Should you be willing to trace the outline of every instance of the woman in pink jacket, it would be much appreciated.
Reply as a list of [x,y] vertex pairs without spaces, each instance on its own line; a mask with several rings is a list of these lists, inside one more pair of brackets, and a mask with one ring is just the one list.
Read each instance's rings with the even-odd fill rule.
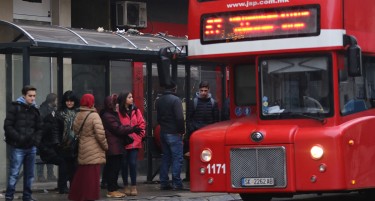
[[[132,93],[129,92],[125,93],[121,93],[118,98],[119,108],[118,108],[120,120],[123,125],[130,125],[134,132],[128,135],[133,138],[134,142],[130,144],[125,146],[126,151],[122,167],[122,175],[123,181],[125,188],[125,195],[135,196],[138,194],[136,186],[137,168],[137,158],[139,149],[142,148],[142,140],[145,136],[145,129],[146,125],[142,114],[140,110],[134,106]],[[130,173],[131,187],[129,187],[128,178],[128,173]]]

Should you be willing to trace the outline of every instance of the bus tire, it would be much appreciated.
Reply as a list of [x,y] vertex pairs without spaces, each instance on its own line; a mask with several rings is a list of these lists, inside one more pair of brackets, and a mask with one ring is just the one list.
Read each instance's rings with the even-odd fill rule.
[[371,199],[371,200],[375,200],[375,189],[368,189],[364,191],[364,193],[365,197]]
[[242,194],[241,192],[240,196],[243,201],[271,201],[272,197],[273,196],[262,194]]

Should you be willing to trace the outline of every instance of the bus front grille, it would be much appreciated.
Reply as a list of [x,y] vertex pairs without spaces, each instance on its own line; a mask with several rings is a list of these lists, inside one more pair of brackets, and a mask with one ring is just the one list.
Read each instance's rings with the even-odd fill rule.
[[[261,187],[274,188],[285,188],[287,183],[286,178],[286,166],[285,147],[280,147],[270,147],[248,148],[237,148],[231,149],[230,154],[231,181],[233,188],[257,188]],[[251,178],[273,178],[274,185],[243,185],[242,182],[243,179],[248,179]]]

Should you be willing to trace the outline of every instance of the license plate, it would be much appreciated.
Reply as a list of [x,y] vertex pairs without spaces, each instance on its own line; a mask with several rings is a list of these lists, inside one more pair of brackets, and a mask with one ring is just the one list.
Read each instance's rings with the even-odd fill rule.
[[242,178],[241,182],[242,186],[273,186],[274,184],[274,178]]

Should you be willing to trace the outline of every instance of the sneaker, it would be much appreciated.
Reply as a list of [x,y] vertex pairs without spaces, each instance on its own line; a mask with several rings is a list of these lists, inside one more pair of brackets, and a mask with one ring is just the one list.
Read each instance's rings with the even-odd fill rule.
[[65,189],[59,189],[59,194],[68,194],[69,193],[69,189],[67,188],[63,188]]
[[125,186],[124,191],[124,192],[126,195],[130,195],[131,190],[129,186]]
[[175,191],[188,191],[191,189],[188,188],[180,187],[176,187],[172,189]]
[[161,185],[160,190],[171,190],[174,188],[171,186],[162,186]]
[[130,195],[131,196],[137,196],[138,194],[136,186],[131,186]]
[[114,191],[112,192],[108,192],[106,196],[109,198],[121,198],[127,196],[125,194],[118,191]]
[[33,198],[25,199],[22,198],[23,201],[37,201],[37,200]]

